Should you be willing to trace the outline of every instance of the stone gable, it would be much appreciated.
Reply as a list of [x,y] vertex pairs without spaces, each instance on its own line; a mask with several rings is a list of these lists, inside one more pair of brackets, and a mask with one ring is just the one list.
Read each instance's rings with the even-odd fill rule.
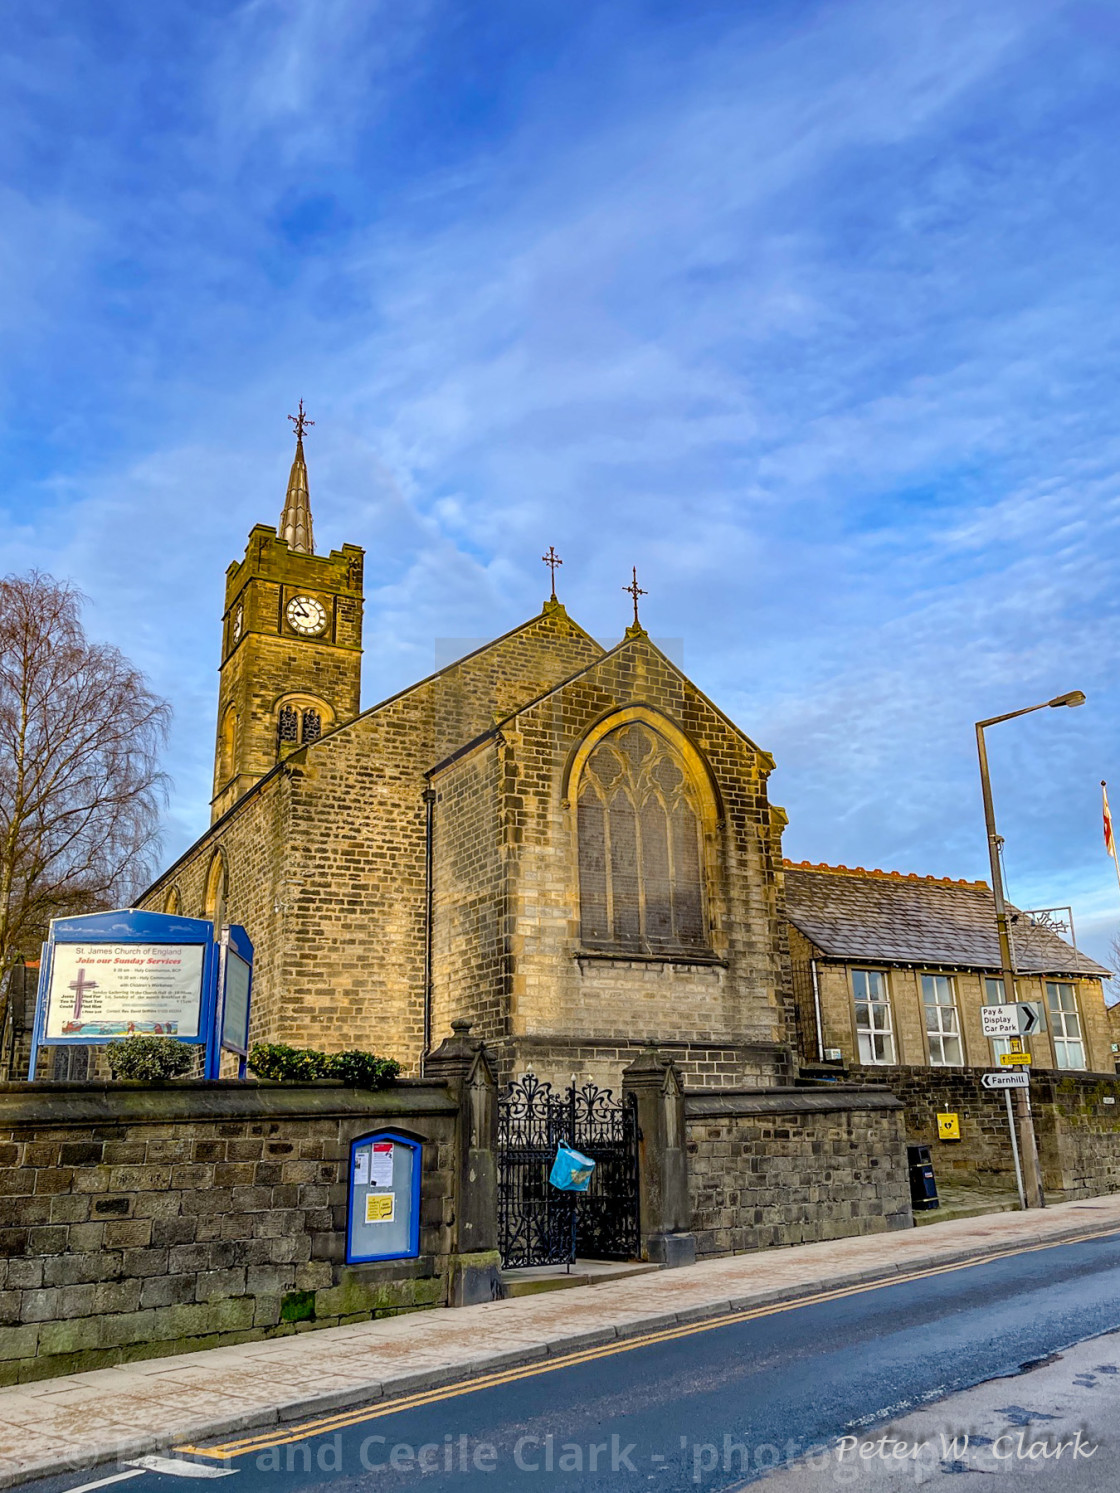
[[[489,736],[433,772],[435,840],[433,1009],[436,1025],[462,1014],[495,1046],[505,1071],[531,1064],[543,1075],[565,1080],[572,1070],[612,1080],[622,1063],[648,1040],[671,1045],[690,1080],[708,1084],[771,1079],[784,1069],[792,1028],[792,995],[776,881],[783,815],[768,803],[765,783],[773,761],[736,727],[642,634],[638,634],[505,720]],[[713,812],[705,831],[708,937],[704,950],[670,957],[624,956],[581,946],[578,850],[571,778],[582,744],[600,730],[633,719],[678,736],[708,780]]]

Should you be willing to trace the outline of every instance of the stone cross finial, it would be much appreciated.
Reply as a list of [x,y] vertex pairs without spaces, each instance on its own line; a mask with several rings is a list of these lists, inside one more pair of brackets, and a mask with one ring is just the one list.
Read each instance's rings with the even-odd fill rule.
[[555,602],[557,599],[555,587],[555,575],[556,567],[563,564],[562,559],[556,555],[554,548],[551,544],[548,553],[541,557],[543,562],[550,567],[551,581],[551,601]]
[[636,567],[632,567],[632,581],[630,585],[622,588],[626,593],[632,595],[634,611],[634,628],[640,628],[638,609],[638,597],[649,593],[638,586],[636,575]]

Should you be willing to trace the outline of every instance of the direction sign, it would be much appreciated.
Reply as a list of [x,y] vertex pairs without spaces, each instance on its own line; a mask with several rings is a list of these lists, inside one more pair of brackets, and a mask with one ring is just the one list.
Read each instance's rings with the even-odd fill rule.
[[981,1005],[983,1035],[988,1038],[1004,1038],[1020,1035],[1017,1005]]
[[1023,1070],[1006,1072],[985,1072],[981,1077],[982,1086],[989,1090],[1000,1090],[1024,1088],[1029,1088],[1029,1073]]
[[1016,1066],[1018,1065],[1027,1066],[1031,1065],[1032,1059],[1030,1054],[1013,1052],[1000,1055],[1000,1063],[1004,1066]]
[[1033,1035],[1045,1030],[1045,1021],[1041,1002],[1019,1002],[1017,1006],[1020,1022],[1019,1035]]
[[1034,1035],[1046,1029],[1041,1004],[1037,1002],[1018,1002],[1013,1004],[981,1005],[983,1036],[990,1038],[1002,1038]]

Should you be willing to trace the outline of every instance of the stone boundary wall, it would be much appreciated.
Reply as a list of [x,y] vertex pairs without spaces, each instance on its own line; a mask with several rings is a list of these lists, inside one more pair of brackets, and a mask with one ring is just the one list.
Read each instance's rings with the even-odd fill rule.
[[883,1087],[852,1087],[838,1090],[783,1088],[685,1093],[685,1112],[692,1220],[698,1257],[720,1255],[911,1227],[912,1221],[901,1102]]
[[[1014,1190],[1014,1171],[1003,1092],[985,1090],[980,1082],[984,1068],[865,1066],[843,1070],[846,1080],[883,1083],[903,1102],[907,1141],[929,1144],[937,1180]],[[1046,1195],[1053,1201],[1074,1200],[1120,1190],[1120,1075],[1033,1069],[1031,1075],[1031,1100]],[[941,1111],[959,1114],[961,1141],[939,1141],[936,1116]],[[816,1066],[806,1072],[823,1072]]]
[[[581,1037],[524,1036],[488,1045],[488,1052],[504,1082],[519,1076],[527,1064],[539,1076],[563,1088],[574,1071],[581,1080],[585,1076],[618,1094],[623,1069],[649,1046],[641,1039],[618,1040]],[[659,1040],[656,1049],[677,1064],[684,1082],[698,1089],[736,1090],[743,1085],[745,1072],[748,1082],[789,1082],[790,1050],[784,1043],[762,1040],[736,1044],[713,1042]]]
[[[46,1084],[0,1085],[0,1384],[446,1304],[453,1258],[459,1100],[448,1083],[406,1079],[379,1094],[328,1084],[178,1083],[166,1086]],[[344,1264],[349,1141],[384,1126],[423,1138],[420,1258],[354,1267]]]

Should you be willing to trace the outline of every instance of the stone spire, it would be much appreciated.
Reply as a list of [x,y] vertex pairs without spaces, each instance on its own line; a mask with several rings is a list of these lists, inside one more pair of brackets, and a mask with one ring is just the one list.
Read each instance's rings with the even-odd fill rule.
[[314,423],[305,416],[301,398],[298,416],[289,416],[295,427],[297,438],[296,450],[289,478],[285,503],[279,525],[279,533],[293,551],[314,554],[313,533],[307,471],[302,440],[305,429]]

